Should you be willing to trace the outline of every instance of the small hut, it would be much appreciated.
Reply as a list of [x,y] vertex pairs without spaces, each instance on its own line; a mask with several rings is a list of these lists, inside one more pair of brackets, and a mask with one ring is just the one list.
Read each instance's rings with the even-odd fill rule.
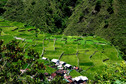
[[67,64],[63,61],[58,62],[62,65],[63,65]]
[[89,79],[85,76],[79,76],[71,79],[73,80],[73,81],[77,83],[82,83],[87,81]]
[[65,64],[64,67],[70,69],[73,67],[69,64]]
[[63,69],[62,65],[58,65],[57,68],[59,69]]
[[59,60],[57,59],[52,59],[51,62],[56,63],[54,64],[59,63]]
[[24,41],[25,39],[20,38],[18,37],[14,37],[15,39]]
[[46,57],[42,57],[43,60],[47,60],[47,58]]

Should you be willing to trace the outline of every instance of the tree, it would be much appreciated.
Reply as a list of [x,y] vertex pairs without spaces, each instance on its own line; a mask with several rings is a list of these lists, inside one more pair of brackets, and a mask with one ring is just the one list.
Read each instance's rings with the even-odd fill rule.
[[[30,57],[29,55],[30,59],[29,57],[28,59],[24,57],[23,48],[22,48],[18,46],[19,42],[15,40],[12,41],[5,45],[1,45],[4,43],[2,42],[4,41],[0,40],[0,45],[1,49],[0,47],[1,50],[0,55],[4,55],[6,56],[1,56],[0,67],[0,83],[9,83],[7,84],[14,83],[16,84],[21,83],[39,83],[43,82],[40,80],[43,80],[44,82],[45,78],[45,77],[43,73],[39,72],[39,70],[41,70],[45,69],[45,68],[44,64],[40,61],[33,61],[33,58],[36,58],[37,59],[39,55],[34,50],[30,49],[30,51],[25,54],[28,54],[29,52]],[[25,69],[27,71],[22,74],[21,74],[20,68],[21,70],[23,67],[22,65],[26,64],[25,63],[24,59],[25,61],[26,59],[27,63],[31,64],[29,63],[35,63],[31,69],[27,69],[28,67]],[[6,49],[5,47],[3,51],[3,46],[6,46]],[[32,75],[33,77],[33,78],[31,77]]]
[[112,64],[114,65],[109,64],[111,65],[106,65],[106,69],[105,67],[103,71],[101,72],[103,73],[98,74],[100,73],[96,73],[96,74],[93,81],[91,82],[90,80],[90,83],[108,83],[112,84],[117,82],[119,82],[117,81],[122,82],[122,84],[126,82],[125,78],[126,80],[126,65],[125,61],[122,61],[122,63]]
[[57,76],[49,83],[52,84],[67,84],[67,83],[64,79],[63,81],[63,77],[59,76]]

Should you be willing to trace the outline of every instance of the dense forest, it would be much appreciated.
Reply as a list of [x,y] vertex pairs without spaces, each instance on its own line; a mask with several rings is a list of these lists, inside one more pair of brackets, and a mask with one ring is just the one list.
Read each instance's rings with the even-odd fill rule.
[[[43,34],[43,32],[52,34],[53,35],[77,36],[94,36],[96,35],[101,37],[108,41],[110,41],[117,49],[121,51],[121,55],[124,60],[126,60],[126,1],[124,0],[0,0],[0,16],[1,16],[6,20],[8,20],[14,22],[20,22],[26,24],[21,28],[28,28],[29,26],[33,26],[36,28],[32,30],[34,30],[38,33]],[[20,68],[21,64],[18,66],[13,65],[13,64],[9,66],[9,62],[10,64],[15,58],[17,62],[21,60],[19,60],[19,56],[23,54],[20,50],[18,52],[16,48],[23,49],[18,47],[18,42],[14,41],[11,42],[3,46],[3,40],[1,40],[0,43],[0,51],[2,54],[4,50],[5,51],[9,51],[7,53],[3,53],[12,56],[9,54],[15,54],[15,56],[13,57],[7,57],[4,59],[0,58],[2,60],[1,64],[5,65],[7,61],[8,62],[6,66],[0,66],[0,71],[1,71],[0,75],[4,75],[0,78],[2,82],[7,82],[8,80],[11,84],[11,82],[17,80],[18,76],[20,76],[21,72],[19,70],[17,71],[18,75],[16,76],[15,69],[14,74],[11,74],[11,70],[14,70],[12,69],[8,70],[8,67],[16,67]],[[123,81],[125,81],[126,71],[125,72],[126,65],[125,67],[125,62],[123,62],[119,64],[115,64],[108,66],[106,65],[107,68],[103,70],[104,74],[98,73],[96,74],[94,79],[91,81],[87,81],[90,83],[103,83],[104,81],[108,81],[104,83],[108,82],[117,80],[118,84],[119,84]],[[49,83],[55,84],[59,82],[65,82],[58,77],[53,81]],[[25,81],[28,80],[30,84],[30,82],[32,82],[39,83],[41,79],[36,79],[36,81],[32,80],[28,77],[26,77]],[[38,74],[36,78],[39,78],[40,75],[43,75],[43,80],[46,80],[46,79],[43,74]],[[31,71],[35,72],[39,69],[35,65],[36,71],[32,70]],[[0,37],[2,32],[2,28],[0,26]],[[14,50],[10,51],[10,47],[14,47]],[[22,57],[20,58],[24,59],[22,63],[26,63],[25,59]],[[16,54],[14,53],[15,51],[19,53],[21,54]],[[16,43],[16,47],[12,45]],[[42,64],[42,68],[46,65]],[[21,83],[21,80],[16,82]],[[24,77],[27,74],[23,74]],[[2,80],[4,78],[6,80]],[[116,82],[112,82],[110,83],[114,83]],[[45,70],[45,68],[42,69]],[[36,37],[37,39],[37,34]],[[38,64],[37,62],[36,65]],[[10,74],[5,74],[8,73]],[[6,75],[5,77],[3,76]],[[27,82],[22,82],[25,83]]]

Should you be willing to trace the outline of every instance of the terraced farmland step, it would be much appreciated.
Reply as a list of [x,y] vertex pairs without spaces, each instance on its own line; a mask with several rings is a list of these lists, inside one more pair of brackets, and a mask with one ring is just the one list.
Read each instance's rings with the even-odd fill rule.
[[[27,55],[26,52],[28,52],[29,48],[34,49],[39,55],[41,58],[41,55],[50,59],[60,59],[60,60],[72,65],[73,66],[78,66],[84,71],[78,74],[79,75],[85,75],[89,78],[92,78],[94,73],[98,71],[98,70],[102,70],[106,64],[114,63],[122,61],[123,60],[119,58],[119,54],[118,50],[116,50],[114,46],[111,45],[111,43],[102,38],[98,36],[87,36],[83,37],[77,36],[71,36],[57,35],[53,35],[46,33],[36,33],[35,28],[36,27],[29,26],[25,26],[25,24],[16,22],[6,21],[7,20],[0,22],[0,26],[14,26],[12,27],[8,27],[2,28],[2,32],[0,38],[0,39],[4,40],[4,44],[6,44],[10,42],[11,40],[15,40],[14,36],[15,37],[17,37],[25,39],[24,41],[18,40],[20,42],[19,46],[26,48],[23,51],[25,55]],[[75,76],[75,74],[71,74],[74,76]],[[92,77],[90,76],[91,74],[92,76]],[[50,69],[49,66],[48,68]],[[75,72],[74,70],[73,72]]]

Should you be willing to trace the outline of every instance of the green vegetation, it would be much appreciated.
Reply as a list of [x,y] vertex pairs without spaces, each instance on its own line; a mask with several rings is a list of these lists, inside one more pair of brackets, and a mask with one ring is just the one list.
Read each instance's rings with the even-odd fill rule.
[[69,64],[71,64],[77,66],[78,65],[77,60],[78,60],[76,56],[77,55],[63,55],[60,60],[65,62]]
[[[39,59],[38,55],[37,57],[37,52],[31,51],[33,52],[23,52],[24,48],[23,47],[19,47],[19,41],[13,40],[6,44],[5,45],[3,44],[5,40],[4,41],[0,40],[0,76],[1,74],[0,78],[0,82],[3,83],[25,83],[31,80],[33,81],[31,82],[39,83],[42,78],[44,80],[45,80],[44,73],[39,73],[40,68],[41,70],[45,70],[45,67],[42,62],[40,62],[37,60],[33,60],[33,58],[35,59]],[[23,69],[27,69],[27,72],[21,73],[20,70]],[[36,74],[35,78],[37,79],[33,80],[31,77],[31,76]],[[27,77],[28,75],[30,79],[27,79]],[[25,54],[28,54],[26,57]],[[40,77],[41,75],[41,78]]]
[[[49,33],[58,34],[64,33],[66,35],[80,35],[84,36],[91,35],[96,35],[100,36],[105,39],[111,41],[112,44],[119,47],[119,51],[120,50],[124,53],[123,58],[126,59],[125,57],[126,51],[125,47],[126,43],[125,37],[126,30],[125,32],[126,25],[125,27],[126,17],[125,10],[126,2],[123,0],[103,0],[105,1],[99,0],[92,0],[94,1],[86,0],[69,0],[65,1],[61,0],[55,0],[51,1],[43,0],[42,1],[36,0],[17,0],[19,1],[13,0],[8,0],[5,6],[3,5],[5,10],[6,10],[4,14],[3,15],[6,19],[10,20],[15,21],[26,23],[25,27],[29,27],[29,25],[32,25],[38,28],[42,31]],[[6,0],[1,0],[2,4],[4,4],[5,4]]]
[[75,70],[73,70],[70,72],[70,76],[75,77],[82,75],[81,74]]
[[[33,29],[36,29],[33,27],[24,27],[25,24],[17,23],[15,26],[14,22],[13,22],[5,20],[1,22],[0,23],[2,26],[4,23],[6,27],[1,27],[2,31],[0,39],[4,40],[5,41],[4,44],[6,44],[10,42],[11,40],[16,39],[19,41],[19,46],[24,48],[24,56],[26,59],[30,59],[32,55],[31,55],[33,51],[35,54],[34,56],[37,58],[41,58],[41,56],[43,56],[49,58],[50,60],[53,59],[60,59],[60,60],[72,65],[73,66],[78,66],[78,67],[83,70],[80,73],[75,71],[72,71],[70,74],[74,77],[81,74],[86,76],[90,79],[93,79],[95,75],[95,73],[100,72],[102,73],[102,69],[104,69],[106,65],[111,63],[111,64],[115,63],[119,63],[123,60],[118,56],[120,56],[119,53],[113,45],[107,41],[103,39],[98,36],[87,36],[83,37],[75,36],[54,35],[50,35],[46,33],[38,33],[38,35],[37,37],[35,36],[37,32],[35,32],[36,30],[32,30]],[[50,67],[46,66],[46,71],[42,71],[45,72],[51,73],[55,71],[56,70],[51,69]],[[39,60],[41,62],[46,64],[50,64],[49,63]],[[24,68],[29,64],[25,64],[24,66],[23,64],[23,68]],[[6,26],[6,25],[10,25],[14,27]],[[79,74],[74,74],[75,72]],[[19,31],[22,30],[24,31]],[[16,62],[15,64],[17,64]],[[31,30],[31,31],[28,30]],[[97,70],[98,69],[100,70]]]
[[[126,60],[126,14],[125,12],[126,8],[126,4],[125,0],[0,0],[0,36],[1,44],[0,51],[0,55],[4,60],[0,61],[1,64],[0,67],[3,67],[5,63],[5,67],[1,69],[2,74],[9,73],[4,77],[0,77],[0,79],[6,83],[10,83],[19,77],[13,74],[11,74],[11,70],[7,71],[10,62],[12,68],[19,67],[23,69],[27,66],[28,69],[30,69],[31,64],[26,61],[34,58],[38,61],[33,62],[39,65],[42,62],[46,68],[46,70],[37,70],[39,67],[35,66],[37,71],[43,74],[38,74],[43,76],[44,72],[52,73],[56,70],[47,66],[49,63],[41,60],[40,58],[43,56],[49,58],[50,60],[54,58],[64,61],[74,66],[78,66],[82,70],[78,72],[74,70],[69,74],[74,77],[81,74],[86,76],[93,80],[88,83],[124,83],[125,75],[125,67],[120,64],[123,59]],[[22,77],[20,77],[23,81],[17,80],[21,83],[26,83],[26,81],[37,83],[37,82],[31,79],[29,75],[26,74]],[[19,48],[24,51],[20,52],[22,59],[23,54],[23,61],[17,59],[20,55],[14,50]],[[16,61],[11,60],[6,65],[6,61],[11,59],[5,56],[13,55],[15,54],[14,58]],[[64,83],[64,81],[60,81],[62,77],[57,78],[51,83],[54,84],[60,82]],[[50,83],[45,80],[44,83]],[[109,65],[113,66],[116,68],[112,68]],[[19,76],[19,69],[17,72]],[[119,70],[116,70],[117,66]],[[110,69],[114,69],[113,72]],[[102,71],[105,71],[104,75]],[[11,47],[12,50],[8,49]],[[24,64],[20,64],[23,62]],[[13,70],[16,71],[17,69]],[[121,76],[121,78],[118,77]],[[118,65],[113,65],[116,64]],[[35,70],[30,70],[33,71]]]
[[[72,14],[69,18],[67,22],[67,26],[65,30],[64,29],[64,34],[67,35],[84,35],[82,36],[91,35],[96,35],[100,36],[105,39],[111,41],[111,43],[115,45],[116,46],[118,46],[121,51],[125,54],[126,54],[126,47],[125,49],[126,41],[125,39],[126,35],[126,13],[124,11],[126,10],[125,5],[126,7],[126,2],[123,0],[90,0],[81,0],[81,4],[75,7],[75,12],[74,10]],[[126,56],[124,54],[123,56],[124,60]]]
[[[13,0],[8,0],[5,6],[4,7],[6,10],[5,14],[4,12],[4,17],[9,20],[16,21],[20,22],[27,23],[27,25],[31,25],[36,26],[36,27],[41,29],[42,31],[50,33],[55,33],[59,34],[59,33],[63,32],[63,31],[66,26],[66,22],[68,18],[72,13],[72,8],[74,8],[77,0],[66,0],[68,1],[59,0],[61,1],[57,0],[52,0],[54,1],[48,0],[50,1],[46,0],[17,0],[19,1]],[[13,13],[14,11],[15,13],[15,14]],[[72,4],[69,4],[70,3]],[[16,5],[13,5],[14,4]]]
[[125,75],[126,71],[125,68],[126,70],[126,63],[123,61],[122,63],[116,64],[118,63],[114,64],[106,65],[101,74],[100,72],[96,73],[95,72],[95,76],[93,81],[89,81],[89,84],[96,83],[113,84],[111,83],[118,84],[125,84],[126,82],[126,78],[125,80],[126,73]]
[[6,5],[7,0],[0,0],[0,15],[2,15],[6,10],[4,8],[5,3]]

